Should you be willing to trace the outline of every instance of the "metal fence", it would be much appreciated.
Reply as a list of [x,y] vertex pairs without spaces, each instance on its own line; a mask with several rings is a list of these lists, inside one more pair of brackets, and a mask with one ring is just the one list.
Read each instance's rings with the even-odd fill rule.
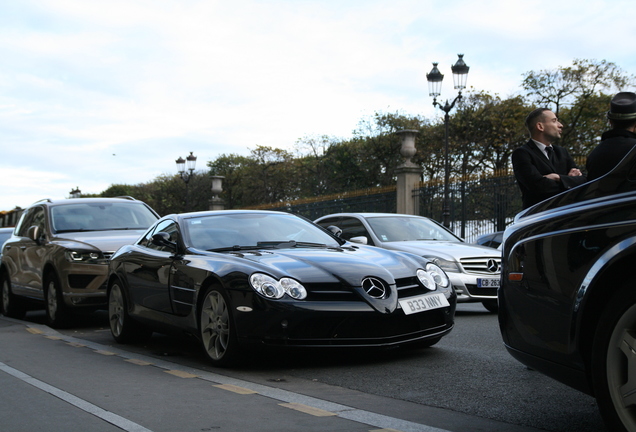
[[[522,208],[520,192],[513,175],[505,174],[493,177],[464,179],[459,181],[451,181],[449,198],[450,204],[450,229],[457,235],[472,243],[479,235],[502,230],[511,223],[514,217]],[[375,212],[396,213],[396,186],[364,190],[288,202],[263,205],[251,208],[278,210],[300,214],[312,220],[328,214],[343,212]],[[421,183],[419,188],[413,190],[413,198],[421,216],[425,216],[438,221],[442,221],[442,209],[444,189],[444,184]]]
[[[470,242],[474,241],[480,235],[492,232],[504,230],[512,221],[514,217],[522,208],[520,191],[513,175],[503,175],[486,178],[465,179],[461,181],[451,182],[449,189],[450,228],[454,233]],[[428,217],[438,221],[442,221],[443,196],[444,190],[443,184],[427,184],[414,191],[414,196],[419,202],[419,215]]]

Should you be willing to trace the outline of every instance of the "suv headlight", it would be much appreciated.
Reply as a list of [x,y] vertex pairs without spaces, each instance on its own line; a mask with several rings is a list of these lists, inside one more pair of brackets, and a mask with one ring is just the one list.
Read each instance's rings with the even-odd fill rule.
[[438,266],[443,270],[447,272],[457,273],[461,273],[460,269],[457,262],[453,261],[446,260],[435,256],[423,256],[427,259]]
[[108,264],[108,260],[104,257],[102,253],[97,251],[66,250],[65,253],[65,258],[70,262],[75,263],[98,264]]
[[307,298],[307,292],[304,286],[299,282],[294,279],[288,278],[281,278],[280,281],[268,275],[261,273],[255,273],[251,275],[249,280],[250,284],[255,291],[267,298],[274,299],[280,299],[286,294],[297,300],[301,300]]

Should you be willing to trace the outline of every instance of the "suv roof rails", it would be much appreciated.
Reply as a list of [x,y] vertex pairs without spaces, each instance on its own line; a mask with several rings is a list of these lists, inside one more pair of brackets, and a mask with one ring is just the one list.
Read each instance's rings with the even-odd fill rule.
[[42,202],[51,202],[53,201],[49,198],[44,198],[46,199],[41,199],[35,202],[34,204]]

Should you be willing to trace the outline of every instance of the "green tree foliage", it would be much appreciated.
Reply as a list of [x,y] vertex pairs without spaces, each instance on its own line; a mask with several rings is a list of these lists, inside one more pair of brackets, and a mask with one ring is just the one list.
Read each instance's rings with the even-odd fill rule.
[[[432,120],[415,115],[377,112],[359,122],[350,139],[343,140],[326,136],[305,137],[298,140],[293,152],[259,145],[247,155],[223,154],[208,162],[209,172],[196,172],[187,187],[190,210],[206,210],[211,196],[209,175],[224,176],[222,197],[227,208],[241,208],[395,184],[396,169],[405,161],[400,154],[401,138],[396,132],[409,129],[420,131],[416,141],[417,153],[411,160],[422,167],[424,181],[442,181],[444,176],[445,130],[443,114]],[[575,156],[585,157],[596,144],[607,125],[605,114],[611,97],[616,91],[627,89],[633,82],[633,77],[625,75],[613,62],[577,59],[569,66],[526,73],[521,84],[522,94],[505,98],[480,91],[467,92],[450,114],[448,145],[452,180],[465,176],[494,174],[511,168],[511,153],[528,139],[524,124],[525,116],[536,107],[544,106],[556,111],[565,127],[561,143]],[[148,183],[137,185],[113,185],[100,195],[105,196],[128,195],[145,201],[161,214],[185,211],[186,185],[177,175],[163,175]]]
[[605,118],[611,96],[618,91],[625,90],[633,83],[634,77],[626,75],[615,63],[605,61],[574,59],[572,66],[562,67],[552,70],[531,71],[525,74],[522,86],[526,93],[528,100],[537,107],[546,107],[551,109],[557,114],[564,125],[564,129],[560,144],[569,149],[575,157],[587,155],[596,144],[603,130],[608,128]]

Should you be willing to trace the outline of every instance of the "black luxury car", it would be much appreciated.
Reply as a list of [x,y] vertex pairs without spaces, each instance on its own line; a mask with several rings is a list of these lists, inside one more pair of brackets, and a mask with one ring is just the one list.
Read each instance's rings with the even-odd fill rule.
[[122,247],[111,258],[108,288],[109,318],[112,335],[120,343],[139,341],[150,336],[152,331],[184,331],[199,338],[207,356],[216,366],[231,365],[248,345],[284,347],[387,347],[405,344],[423,347],[432,346],[453,328],[456,298],[447,276],[438,266],[416,255],[353,244],[339,239],[326,230],[299,216],[283,212],[226,210],[165,216],[154,225],[135,244]]
[[612,171],[605,176],[544,201],[519,214],[513,225],[504,232],[502,283],[499,292],[499,321],[504,342],[509,352],[521,362],[566,384],[596,397],[602,416],[611,431],[636,431],[636,284],[632,279],[632,267],[636,262],[636,148]]

